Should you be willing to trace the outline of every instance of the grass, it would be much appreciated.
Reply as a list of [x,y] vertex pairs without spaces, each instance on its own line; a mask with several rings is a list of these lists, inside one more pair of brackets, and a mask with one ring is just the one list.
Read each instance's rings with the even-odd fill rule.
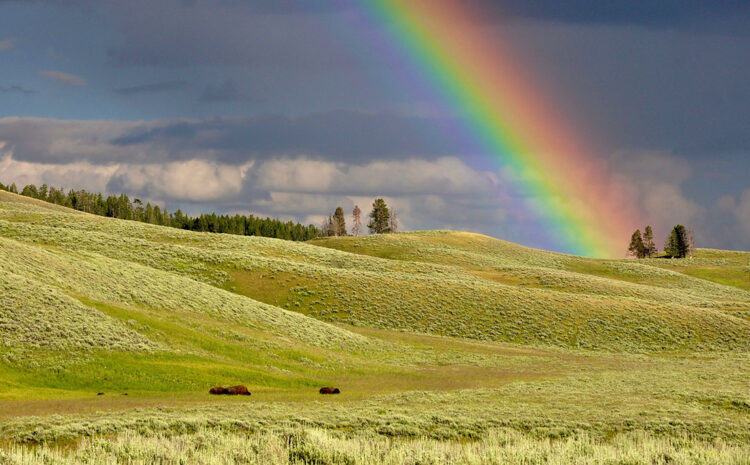
[[112,439],[84,439],[75,451],[46,447],[41,447],[30,450],[16,447],[5,453],[0,452],[0,459],[11,465],[46,463],[68,464],[81,463],[99,464],[122,463],[149,465],[156,463],[231,464],[393,464],[522,464],[526,465],[607,464],[647,465],[681,463],[738,465],[746,464],[750,458],[746,448],[717,441],[709,442],[694,441],[689,437],[670,439],[655,439],[640,433],[617,434],[604,444],[585,434],[553,440],[531,437],[513,430],[501,429],[491,431],[480,440],[471,442],[443,441],[426,438],[407,440],[361,434],[351,435],[313,428],[299,429],[273,433],[225,434],[211,429],[176,435],[155,435],[145,436],[131,432],[121,434]]
[[[747,463],[750,436],[750,330],[749,253],[701,249],[691,260],[595,260],[535,250],[475,234],[433,231],[353,238],[327,238],[307,244],[263,238],[196,233],[87,215],[0,191],[0,463],[155,462],[252,463],[447,463],[491,458],[498,463]],[[254,394],[248,398],[212,397],[206,393],[211,386],[245,383]],[[316,389],[324,384],[341,387],[341,396],[321,397]]]

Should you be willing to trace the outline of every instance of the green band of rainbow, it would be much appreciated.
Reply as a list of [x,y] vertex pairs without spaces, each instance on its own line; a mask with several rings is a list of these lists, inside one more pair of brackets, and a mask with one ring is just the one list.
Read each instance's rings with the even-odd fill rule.
[[371,0],[366,2],[367,12],[382,27],[430,85],[465,119],[468,128],[494,166],[510,172],[516,180],[515,187],[529,202],[523,207],[533,209],[540,219],[540,224],[564,251],[580,255],[602,257],[621,256],[630,226],[637,223],[611,177],[598,165],[596,160],[574,135],[560,123],[541,96],[538,87],[530,86],[530,77],[521,75],[520,71],[497,41],[490,41],[466,2],[458,0]]

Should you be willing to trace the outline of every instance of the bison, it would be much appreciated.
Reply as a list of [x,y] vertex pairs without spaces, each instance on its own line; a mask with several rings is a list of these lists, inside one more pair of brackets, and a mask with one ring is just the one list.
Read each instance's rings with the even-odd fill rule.
[[245,385],[238,385],[237,386],[233,386],[226,389],[226,394],[231,395],[251,395],[251,394]]
[[218,395],[222,394],[227,395],[251,395],[251,394],[245,385],[238,385],[236,386],[232,386],[227,388],[223,387],[214,387],[210,389],[209,393],[211,394]]
[[331,387],[321,387],[319,391],[320,394],[339,394],[340,392],[339,388]]

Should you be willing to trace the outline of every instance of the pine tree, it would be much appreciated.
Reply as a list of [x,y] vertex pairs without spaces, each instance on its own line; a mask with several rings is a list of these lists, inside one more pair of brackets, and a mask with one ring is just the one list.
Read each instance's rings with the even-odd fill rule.
[[638,258],[643,258],[645,255],[645,249],[642,237],[640,230],[637,230],[632,234],[630,244],[628,250],[630,254]]
[[666,254],[674,258],[685,258],[689,252],[689,243],[686,228],[682,225],[679,224],[674,226],[668,238],[664,249]]
[[30,184],[24,187],[21,193],[21,195],[28,197],[34,198],[38,198],[38,193],[36,185]]
[[657,249],[654,240],[654,236],[652,228],[649,224],[645,229],[643,235],[643,243],[645,252],[645,256],[651,257],[657,253]]
[[339,236],[346,236],[347,234],[345,219],[344,213],[342,207],[338,206],[336,209],[333,216],[333,227],[334,235]]
[[390,217],[390,213],[385,201],[380,197],[373,202],[373,208],[369,216],[371,220],[368,224],[368,227],[371,233],[381,234],[390,232],[389,223]]
[[[70,189],[66,194],[64,190],[44,185],[38,188],[32,184],[24,187],[22,195],[35,198],[59,205],[97,215],[145,222],[190,230],[248,235],[256,235],[283,239],[304,241],[321,236],[321,231],[314,225],[305,226],[291,221],[285,222],[272,218],[261,219],[254,216],[203,214],[195,218],[186,215],[179,209],[171,216],[167,210],[148,203],[144,206],[141,200],[137,198],[131,199],[125,194],[105,196],[99,193]],[[16,185],[4,186],[0,183],[0,189],[5,188],[11,192],[18,193]],[[325,227],[330,225],[331,217],[329,217]]]
[[361,209],[356,205],[355,205],[352,213],[353,219],[352,233],[356,238],[361,231]]
[[676,257],[678,253],[677,241],[677,237],[673,228],[665,243],[664,250],[665,254],[670,257]]

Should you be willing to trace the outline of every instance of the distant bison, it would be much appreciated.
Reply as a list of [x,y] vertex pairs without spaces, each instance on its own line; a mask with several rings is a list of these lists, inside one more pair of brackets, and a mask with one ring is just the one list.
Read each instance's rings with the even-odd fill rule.
[[251,395],[251,394],[245,385],[238,385],[236,386],[232,386],[227,388],[223,387],[214,387],[210,389],[209,393],[211,394],[218,395],[222,394],[227,395]]
[[333,387],[321,387],[319,391],[320,394],[339,394],[340,392],[341,391],[337,388]]
[[231,395],[251,395],[251,394],[245,385],[238,385],[237,386],[233,386],[226,389],[226,394]]

